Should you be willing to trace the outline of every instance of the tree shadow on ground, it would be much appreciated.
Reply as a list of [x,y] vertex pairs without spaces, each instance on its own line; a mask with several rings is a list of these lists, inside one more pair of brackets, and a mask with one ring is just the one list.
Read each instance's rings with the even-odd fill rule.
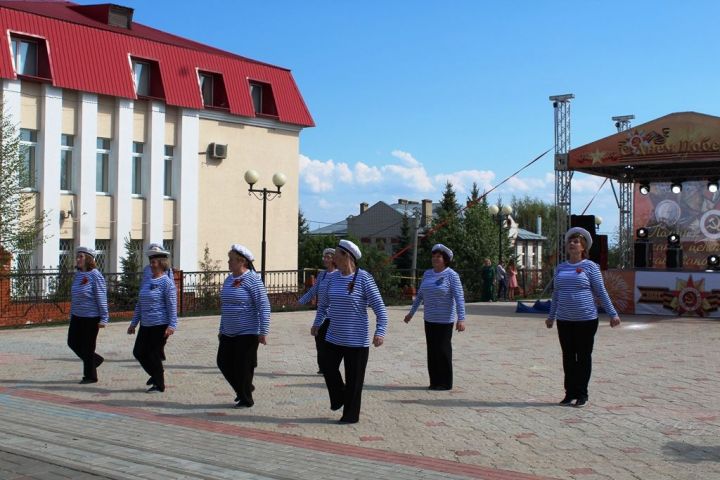
[[688,443],[676,441],[672,441],[665,444],[662,449],[664,455],[671,457],[675,460],[681,462],[694,464],[704,462],[720,462],[720,445],[695,445]]

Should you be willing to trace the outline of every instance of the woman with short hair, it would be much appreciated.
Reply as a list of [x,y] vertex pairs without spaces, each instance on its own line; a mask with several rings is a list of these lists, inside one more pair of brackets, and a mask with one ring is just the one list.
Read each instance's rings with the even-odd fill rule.
[[422,302],[424,306],[424,322],[427,351],[427,361],[430,380],[429,390],[451,390],[453,386],[452,353],[451,339],[454,325],[458,332],[463,332],[465,328],[465,305],[463,288],[458,274],[449,266],[453,256],[452,250],[441,244],[436,244],[432,249],[431,263],[433,268],[425,271],[415,299],[408,314],[404,318],[405,323],[409,323]]
[[259,344],[266,345],[270,321],[270,303],[261,278],[256,272],[253,265],[254,257],[251,251],[242,245],[233,244],[228,253],[228,265],[230,273],[223,285],[220,296],[221,302],[221,314],[219,332],[219,345],[217,355],[217,366],[236,394],[234,408],[248,408],[254,405],[253,393],[254,388],[253,384],[254,370],[257,365],[257,353]]
[[152,274],[150,281],[143,283],[140,289],[134,315],[127,332],[130,336],[135,333],[138,323],[140,326],[133,350],[133,354],[150,377],[146,384],[151,386],[147,389],[148,393],[165,392],[165,384],[163,363],[164,353],[164,347],[168,339],[177,330],[177,294],[173,281],[165,274],[169,268],[169,252],[161,249],[147,251]]
[[619,326],[621,321],[607,293],[599,266],[587,258],[592,242],[592,235],[586,230],[579,227],[572,227],[565,235],[567,260],[558,266],[553,280],[554,286],[550,310],[546,323],[547,328],[551,329],[556,318],[559,341],[562,349],[565,396],[558,404],[565,406],[585,407],[588,402],[588,386],[591,374],[593,345],[599,322],[595,298],[599,299],[603,307],[610,317],[610,327]]
[[97,367],[103,363],[104,358],[95,352],[98,333],[100,328],[104,328],[109,320],[106,283],[102,274],[97,270],[95,260],[96,252],[89,248],[81,246],[76,249],[76,271],[71,288],[71,315],[67,344],[83,362],[83,376],[80,384],[97,383]]
[[[357,423],[359,418],[366,366],[368,361],[370,340],[369,329],[368,306],[372,308],[376,316],[376,327],[372,340],[373,346],[378,347],[383,344],[388,322],[387,312],[379,291],[373,277],[367,272],[358,268],[357,263],[362,255],[360,250],[353,242],[342,239],[336,248],[334,257],[339,273],[331,276],[325,297],[320,299],[318,310],[326,308],[330,323],[326,335],[321,358],[322,370],[328,390],[332,410],[344,409],[339,423]],[[312,328],[319,328],[323,316],[318,314]],[[345,379],[344,382],[338,367],[344,361]]]

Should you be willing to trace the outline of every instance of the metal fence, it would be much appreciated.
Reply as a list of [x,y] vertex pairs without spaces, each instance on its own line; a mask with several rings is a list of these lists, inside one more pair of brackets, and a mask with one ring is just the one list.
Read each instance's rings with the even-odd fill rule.
[[[74,272],[66,271],[47,270],[28,273],[12,272],[0,275],[9,291],[9,302],[30,304],[53,303],[69,303],[71,299],[71,288]],[[202,271],[198,272],[175,272],[178,291],[178,311],[182,315],[217,314],[220,309],[220,290],[229,273],[224,271]],[[298,305],[297,300],[313,282],[319,270],[305,269],[303,270],[269,271],[265,273],[265,283],[273,310],[283,310],[310,308]],[[405,304],[410,303],[422,278],[422,271],[398,270],[391,269],[372,273],[387,305]],[[133,311],[137,300],[142,273],[103,273],[107,283],[109,308],[112,313]],[[525,269],[518,271],[519,297],[536,297],[543,291],[552,274],[538,270]],[[478,301],[481,289],[477,270],[459,271],[465,290],[466,301]],[[7,295],[1,295],[0,308],[5,307],[2,303],[8,301]]]

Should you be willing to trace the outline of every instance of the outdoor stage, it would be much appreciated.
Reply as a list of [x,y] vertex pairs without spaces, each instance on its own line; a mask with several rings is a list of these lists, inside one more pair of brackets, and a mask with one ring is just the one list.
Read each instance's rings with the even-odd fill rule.
[[720,318],[720,266],[712,264],[711,257],[720,254],[720,192],[717,187],[720,176],[720,118],[693,112],[671,114],[590,143],[569,152],[568,169],[609,178],[616,181],[620,190],[626,188],[630,194],[627,201],[618,201],[621,217],[619,236],[626,235],[620,244],[626,249],[627,263],[623,269],[610,269],[603,272],[606,286],[618,311],[628,314],[683,315]]

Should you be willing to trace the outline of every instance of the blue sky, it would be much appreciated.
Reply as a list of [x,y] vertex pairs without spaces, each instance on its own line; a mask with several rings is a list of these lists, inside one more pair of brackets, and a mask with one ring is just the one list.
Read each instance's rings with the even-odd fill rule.
[[[302,132],[300,148],[300,206],[313,229],[357,213],[360,202],[394,201],[398,198],[439,200],[447,179],[454,184],[462,200],[475,180],[483,190],[491,188],[553,145],[553,110],[547,96],[572,92],[572,148],[616,132],[610,116],[635,114],[634,126],[672,112],[693,111],[720,116],[720,64],[717,60],[720,1],[538,1],[490,2],[477,0],[421,1],[266,0],[262,2],[207,0],[203,2],[180,0],[129,1],[119,3],[135,8],[136,21],[251,58],[290,68],[317,125]],[[527,195],[552,202],[554,193],[552,152],[491,195],[489,201]],[[607,183],[587,212],[603,216],[602,233],[612,233],[617,229],[618,213],[612,191]],[[572,186],[572,212],[581,213],[604,179],[575,174]]]

